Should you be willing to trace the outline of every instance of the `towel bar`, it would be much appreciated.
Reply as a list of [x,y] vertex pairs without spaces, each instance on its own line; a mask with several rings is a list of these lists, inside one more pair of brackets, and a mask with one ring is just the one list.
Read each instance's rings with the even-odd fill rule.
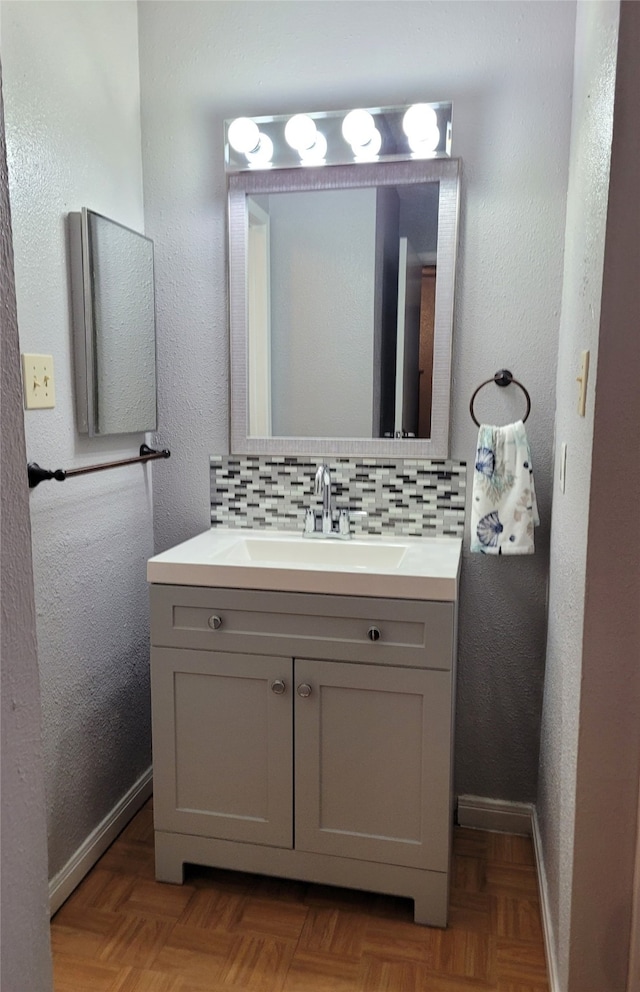
[[35,488],[40,482],[53,479],[60,481],[72,476],[86,474],[132,464],[142,463],[160,458],[170,458],[170,452],[167,448],[159,452],[142,443],[139,450],[139,455],[135,457],[65,470],[59,469],[53,471],[41,468],[36,462],[29,463],[27,467],[28,471],[29,489]]
[[523,424],[528,419],[531,409],[531,401],[529,393],[522,383],[513,377],[512,373],[507,369],[501,369],[495,373],[491,379],[486,380],[479,385],[474,392],[471,398],[469,406],[470,415],[476,426],[480,426],[474,412],[474,402],[477,395],[482,388],[490,383],[494,383],[501,387],[506,387],[512,383],[518,386],[523,392],[525,396],[527,406],[523,419]]

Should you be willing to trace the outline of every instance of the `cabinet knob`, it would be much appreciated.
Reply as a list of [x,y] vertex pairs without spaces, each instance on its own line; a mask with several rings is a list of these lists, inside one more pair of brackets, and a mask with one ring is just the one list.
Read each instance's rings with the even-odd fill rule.
[[217,615],[211,615],[208,619],[208,624],[210,628],[215,630],[219,629],[222,625],[222,618]]
[[368,629],[367,635],[371,641],[378,641],[381,637],[381,633],[378,627],[373,626]]
[[298,695],[302,698],[307,698],[311,695],[312,689],[310,685],[306,683],[301,683],[297,688]]
[[271,684],[271,688],[274,693],[280,695],[284,693],[286,689],[285,682],[279,679],[275,679]]

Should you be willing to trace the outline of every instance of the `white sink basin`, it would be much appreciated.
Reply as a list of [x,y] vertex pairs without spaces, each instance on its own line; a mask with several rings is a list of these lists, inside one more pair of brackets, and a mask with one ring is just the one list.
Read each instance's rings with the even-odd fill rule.
[[346,541],[323,539],[301,539],[297,537],[285,538],[262,536],[258,538],[240,538],[228,551],[224,559],[230,563],[243,564],[249,562],[258,562],[284,564],[295,566],[325,566],[354,569],[393,569],[399,566],[407,551],[407,547],[399,544],[373,543],[352,540]]
[[387,538],[375,536],[344,541],[332,539],[304,539],[301,534],[229,528],[214,528],[148,560],[147,581],[155,583],[346,595],[455,601],[457,596],[462,541],[454,538],[427,538],[395,536]]

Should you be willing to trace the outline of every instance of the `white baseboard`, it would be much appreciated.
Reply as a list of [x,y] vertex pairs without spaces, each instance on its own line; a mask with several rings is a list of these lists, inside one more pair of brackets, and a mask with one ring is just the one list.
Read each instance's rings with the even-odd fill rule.
[[458,797],[458,823],[462,826],[485,830],[520,834],[532,837],[535,857],[547,969],[550,992],[560,992],[559,972],[555,952],[555,944],[541,838],[537,814],[533,804],[510,802],[466,795]]
[[550,992],[560,992],[559,970],[555,952],[555,944],[546,873],[544,861],[543,850],[537,812],[534,807],[532,818],[532,833],[536,863],[542,922],[549,986]]
[[519,803],[461,794],[458,798],[457,812],[458,822],[460,826],[490,831],[502,832],[532,836],[532,827],[533,805],[528,803]]
[[86,839],[65,865],[49,882],[49,900],[51,917],[57,911],[130,820],[147,800],[152,792],[152,768],[149,767]]

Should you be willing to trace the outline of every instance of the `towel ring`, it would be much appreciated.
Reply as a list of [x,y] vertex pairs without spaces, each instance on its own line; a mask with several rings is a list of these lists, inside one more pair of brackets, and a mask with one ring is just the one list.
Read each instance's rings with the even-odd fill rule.
[[470,415],[476,426],[480,426],[474,412],[474,402],[477,395],[483,387],[493,382],[500,387],[506,387],[512,383],[518,386],[524,393],[526,400],[526,411],[523,418],[523,424],[528,419],[531,408],[531,401],[529,393],[522,383],[515,379],[510,371],[506,369],[502,369],[495,373],[493,377],[483,382],[477,387],[472,396],[469,405]]

